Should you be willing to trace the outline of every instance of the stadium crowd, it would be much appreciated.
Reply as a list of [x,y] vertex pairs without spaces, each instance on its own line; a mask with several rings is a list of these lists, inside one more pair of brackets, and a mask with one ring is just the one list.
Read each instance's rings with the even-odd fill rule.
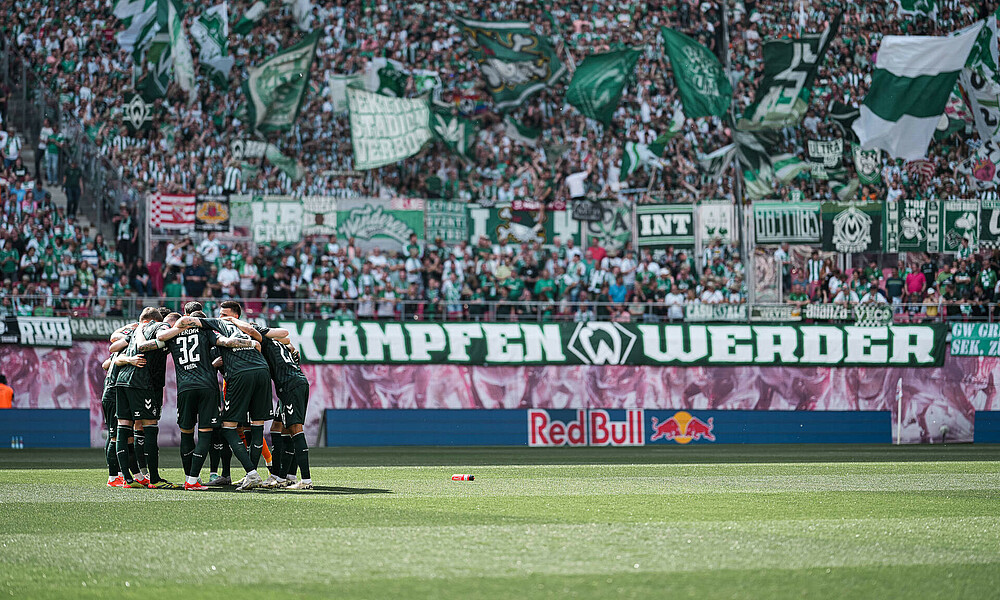
[[[618,171],[624,141],[649,142],[664,132],[678,102],[659,32],[662,25],[683,31],[725,58],[721,1],[677,0],[627,4],[558,1],[541,4],[509,2],[320,2],[312,6],[313,24],[323,30],[311,78],[313,91],[307,94],[299,120],[277,145],[306,164],[306,176],[296,183],[266,163],[258,170],[245,164],[239,179],[225,180],[226,166],[240,166],[229,154],[229,142],[250,136],[239,116],[244,97],[238,86],[247,70],[302,36],[286,3],[273,3],[266,17],[248,35],[229,35],[229,51],[236,61],[227,90],[218,87],[199,70],[197,98],[190,105],[175,84],[155,112],[153,128],[131,137],[122,124],[123,92],[132,76],[132,57],[120,49],[114,35],[124,28],[112,14],[113,0],[92,0],[58,6],[3,1],[0,25],[60,100],[65,118],[81,121],[89,137],[120,164],[121,175],[142,189],[192,192],[227,186],[244,192],[267,193],[449,197],[467,200],[526,197],[549,201],[592,191],[609,195],[623,186],[648,190],[639,201],[686,201],[730,195],[730,181],[705,181],[696,157],[730,143],[730,129],[718,119],[689,119],[664,154],[666,167],[655,175],[645,170],[622,183]],[[728,25],[736,115],[752,103],[762,67],[762,41],[823,30],[836,10],[844,10],[843,23],[816,78],[810,99],[810,111],[800,126],[782,130],[783,148],[805,158],[805,139],[841,137],[824,117],[832,100],[857,107],[867,90],[879,41],[887,34],[945,34],[992,13],[997,2],[962,3],[956,0],[941,1],[936,20],[897,14],[894,2],[835,2],[811,0],[789,3],[775,0],[730,1]],[[560,56],[575,65],[589,54],[627,46],[645,48],[610,127],[588,119],[563,101],[566,80],[527,101],[512,114],[522,122],[543,132],[538,149],[516,144],[506,136],[503,121],[490,111],[481,76],[450,14],[493,20],[522,19],[549,35]],[[439,144],[400,164],[361,174],[353,172],[348,116],[335,113],[326,82],[330,75],[359,73],[374,56],[396,59],[408,68],[437,71],[443,83],[440,99],[470,112],[481,124],[474,164],[465,164]],[[865,199],[956,196],[968,192],[964,177],[954,175],[955,164],[968,153],[963,131],[930,148],[935,172],[928,185],[918,185],[897,163],[885,160],[882,186],[864,186],[858,193]],[[804,173],[776,193],[784,197],[832,198],[830,190]],[[247,0],[229,2],[230,22],[235,22],[252,3]],[[585,186],[567,184],[566,176],[583,173]],[[191,4],[184,17],[188,26],[200,12]],[[413,77],[408,78],[404,95],[416,95]]]
[[[305,317],[526,318],[680,319],[687,304],[745,303],[744,267],[736,248],[714,243],[699,257],[671,250],[655,257],[629,248],[574,247],[570,241],[548,248],[481,243],[446,247],[433,241],[363,252],[348,240],[305,240],[289,247],[226,246],[214,238],[173,240],[162,264],[146,265],[138,250],[138,229],[133,208],[127,206],[112,220],[113,241],[75,224],[76,206],[85,187],[76,165],[67,160],[65,125],[78,120],[91,140],[118,164],[121,176],[141,191],[445,197],[462,200],[564,200],[590,190],[604,196],[630,186],[643,189],[638,201],[687,201],[731,195],[731,180],[707,181],[696,157],[731,142],[729,129],[718,119],[687,120],[664,154],[664,170],[641,170],[627,183],[618,179],[624,141],[650,142],[663,132],[678,102],[658,31],[661,25],[680,29],[722,55],[721,3],[689,1],[634,3],[627,7],[559,1],[542,5],[502,2],[434,2],[323,2],[313,6],[314,24],[324,29],[301,117],[278,146],[307,166],[303,180],[295,182],[265,162],[255,173],[229,155],[229,142],[249,136],[239,117],[242,94],[235,84],[253,66],[300,37],[287,7],[276,7],[247,35],[230,34],[229,51],[237,60],[228,90],[199,75],[197,98],[189,105],[175,85],[154,114],[153,128],[132,137],[122,123],[123,93],[132,73],[131,55],[118,48],[112,0],[91,0],[67,5],[1,2],[0,25],[61,104],[60,121],[43,123],[31,170],[20,157],[25,132],[0,131],[2,220],[0,236],[0,313],[119,315],[139,297],[268,299],[266,304],[248,302],[250,312],[292,310]],[[780,131],[783,148],[804,158],[806,139],[842,136],[825,117],[832,100],[857,107],[866,92],[879,40],[886,34],[945,34],[993,11],[997,3],[940,2],[937,20],[899,16],[890,2],[798,2],[790,13],[787,3],[761,0],[729,3],[730,56],[735,70],[734,103],[737,115],[753,101],[762,65],[762,40],[822,30],[836,10],[844,9],[843,23],[812,89],[809,112],[800,126]],[[566,81],[530,99],[513,114],[523,123],[541,131],[544,143],[534,148],[511,141],[500,118],[490,112],[478,69],[448,12],[491,20],[524,19],[549,34],[561,57],[578,64],[586,55],[627,45],[646,48],[609,128],[587,119],[562,100]],[[463,163],[438,143],[400,164],[360,174],[353,171],[348,116],[334,112],[326,84],[329,75],[360,72],[372,57],[394,58],[409,67],[438,71],[444,84],[440,97],[481,122],[474,164]],[[844,274],[825,262],[784,260],[778,251],[788,302],[903,302],[926,305],[917,316],[975,312],[997,297],[997,259],[965,256],[947,268],[933,260],[876,276],[871,267]],[[919,185],[899,163],[884,160],[882,185],[861,187],[862,199],[959,197],[969,192],[965,180],[953,172],[973,131],[969,126],[930,147],[934,176]],[[777,191],[782,198],[834,199],[831,192],[804,173]],[[64,187],[68,206],[56,208],[45,188]],[[229,2],[231,23],[244,13],[251,2]],[[0,114],[6,115],[8,90],[0,90]],[[237,178],[226,176],[226,167],[242,167]],[[187,24],[198,14],[193,5],[184,17]],[[412,77],[404,94],[416,95]]]

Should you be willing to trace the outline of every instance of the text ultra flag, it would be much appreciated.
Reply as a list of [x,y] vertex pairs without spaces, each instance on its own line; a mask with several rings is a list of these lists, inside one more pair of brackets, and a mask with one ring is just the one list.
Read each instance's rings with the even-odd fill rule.
[[430,127],[430,110],[426,99],[411,99],[393,98],[353,88],[347,88],[352,140],[355,161],[354,168],[362,170],[375,168],[395,163],[417,153],[432,134]]
[[853,128],[863,149],[881,148],[893,157],[914,160],[924,157],[957,79],[984,23],[980,22],[956,35],[944,37],[924,36],[886,36],[881,43],[870,88]]

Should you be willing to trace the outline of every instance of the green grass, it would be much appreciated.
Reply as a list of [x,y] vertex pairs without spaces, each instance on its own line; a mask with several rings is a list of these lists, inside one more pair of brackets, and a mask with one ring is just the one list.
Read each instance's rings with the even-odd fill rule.
[[[235,592],[234,598],[334,597],[339,598],[991,598],[1000,597],[1000,446],[905,447],[867,446],[703,446],[678,448],[598,449],[402,448],[312,450],[313,476],[320,488],[312,492],[191,492],[107,489],[100,451],[0,450],[0,597],[59,597],[214,598]],[[163,449],[166,478],[181,480],[176,448]],[[452,473],[475,473],[475,482],[451,482]]]

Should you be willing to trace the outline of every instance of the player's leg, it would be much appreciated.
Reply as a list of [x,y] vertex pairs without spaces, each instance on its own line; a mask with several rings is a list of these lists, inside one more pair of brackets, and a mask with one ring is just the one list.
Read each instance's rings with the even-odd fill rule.
[[201,390],[189,390],[177,393],[177,423],[180,430],[180,451],[184,476],[190,475],[192,456],[196,446],[194,431],[198,416],[198,407],[201,400]]
[[150,478],[150,487],[158,489],[178,489],[182,486],[169,482],[161,477],[159,471],[159,454],[158,439],[159,427],[158,423],[162,408],[162,390],[150,390],[144,400],[142,414],[145,443],[146,462]]
[[221,433],[217,429],[212,431],[212,439],[209,452],[210,474],[210,484],[219,478],[218,471],[223,446],[223,442],[221,437]]
[[[143,423],[136,414],[137,411],[133,411],[134,433],[133,451],[139,470],[140,477],[136,479],[147,486],[149,482],[148,466],[146,460],[145,439]],[[136,400],[136,402],[141,404],[141,400]]]
[[105,428],[107,435],[107,439],[105,447],[105,452],[109,475],[108,484],[109,487],[121,487],[124,481],[121,477],[115,441],[117,429],[116,409],[114,399],[114,388],[112,386],[102,399],[102,414],[104,418]]
[[[269,467],[270,476],[265,480],[264,487],[274,488],[283,487],[286,482],[286,473],[282,470],[283,454],[282,422],[276,418],[272,423],[270,432],[271,436],[271,444],[273,449],[272,458],[272,463]],[[279,400],[279,409],[280,411],[281,405]]]
[[[303,426],[307,410],[309,389],[309,385],[302,385],[288,392],[286,400],[286,424],[292,438],[292,442],[295,452],[295,461],[301,472],[301,479],[294,484],[289,486],[290,489],[312,489],[312,485],[306,436],[303,430]],[[291,415],[287,415],[287,407],[290,403],[292,407]]]
[[122,442],[116,445],[116,452],[124,482],[123,487],[144,487],[141,483],[133,479],[129,461],[129,445],[127,441],[134,437],[133,428],[133,421],[129,418],[132,414],[128,389],[120,388],[117,393],[116,400],[116,411],[118,427],[116,439]]
[[249,472],[237,490],[244,490],[259,486],[264,482],[256,471],[263,448],[263,432],[265,421],[271,418],[271,385],[269,373],[265,370],[256,370],[245,374],[242,378],[249,404],[248,411],[251,424],[250,433],[250,460],[253,467],[253,476]]
[[221,432],[232,453],[241,464],[247,473],[243,482],[252,481],[255,486],[262,481],[244,445],[240,440],[236,427],[248,412],[250,400],[250,390],[245,377],[231,377],[227,379],[223,395],[221,417],[223,424]]
[[198,479],[211,445],[213,433],[219,424],[218,391],[214,393],[210,390],[206,390],[198,395],[197,418],[199,427],[198,442],[192,453],[191,464],[184,485],[185,490],[192,490],[196,491],[208,489]]

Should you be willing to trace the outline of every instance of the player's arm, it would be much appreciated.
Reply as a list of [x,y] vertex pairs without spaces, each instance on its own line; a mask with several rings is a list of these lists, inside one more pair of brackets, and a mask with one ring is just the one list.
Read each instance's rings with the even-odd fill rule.
[[144,367],[146,363],[145,359],[142,355],[128,356],[120,355],[115,359],[114,364],[118,366],[125,366],[130,365],[139,368]]
[[111,356],[102,363],[102,369],[106,371],[109,370],[113,362]]
[[[224,319],[254,339],[259,342],[263,342],[263,337],[260,331],[252,325],[248,323],[232,317],[224,317]],[[284,335],[288,335],[286,331]],[[272,337],[269,334],[268,337]]]
[[215,369],[220,370],[223,368],[223,361],[221,357],[217,357],[212,361],[212,365]]
[[131,331],[135,328],[136,324],[129,324],[119,328],[112,333],[109,340],[113,342],[126,338]]
[[123,351],[127,348],[129,342],[127,337],[123,337],[113,342],[109,347],[109,353],[112,354]]
[[299,353],[297,348],[291,341],[289,337],[285,337],[278,340],[278,342],[286,346],[295,359],[298,360]]
[[194,327],[205,328],[208,326],[201,318],[189,316],[183,316],[174,323],[174,328],[185,329]]
[[166,342],[175,337],[183,332],[185,328],[178,327],[176,323],[173,327],[169,327],[158,332],[156,336],[156,339],[161,342]]
[[231,349],[242,348],[249,348],[259,344],[254,340],[242,338],[219,336],[216,341],[217,346]]

